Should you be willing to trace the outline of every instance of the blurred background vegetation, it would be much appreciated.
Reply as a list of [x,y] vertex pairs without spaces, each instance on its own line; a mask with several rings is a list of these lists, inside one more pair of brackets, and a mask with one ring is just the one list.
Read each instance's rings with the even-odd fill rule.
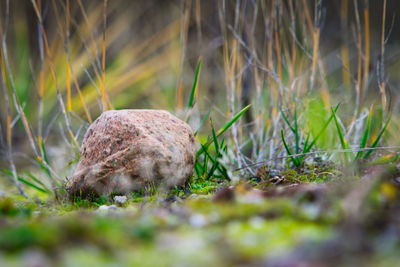
[[[316,1],[285,1],[281,0],[261,1],[198,0],[166,1],[154,0],[142,1],[30,0],[13,1],[1,0],[1,46],[2,92],[0,96],[1,154],[1,167],[9,170],[9,174],[18,180],[17,169],[43,169],[45,178],[56,184],[70,176],[79,155],[79,145],[89,124],[105,109],[138,108],[168,109],[184,119],[191,114],[190,122],[195,130],[209,110],[216,126],[221,126],[247,105],[252,105],[237,124],[233,125],[228,136],[230,169],[243,168],[256,162],[272,167],[288,164],[287,155],[318,151],[326,158],[336,157],[343,159],[343,154],[322,153],[329,150],[365,148],[372,145],[396,146],[399,121],[396,115],[388,129],[386,124],[391,113],[398,114],[399,58],[400,25],[397,13],[400,9],[399,1],[362,0]],[[193,107],[187,107],[199,58],[202,62]],[[340,103],[334,122],[331,108]],[[384,143],[379,135],[384,127],[386,135]],[[209,125],[205,123],[201,133],[209,132]],[[292,164],[296,165],[302,163],[292,157]],[[256,166],[245,170],[254,174]]]
[[[389,0],[136,0],[0,0],[0,266],[126,266],[222,266],[226,265],[285,266],[394,266],[399,263],[400,232],[399,111],[400,1]],[[167,192],[147,191],[133,192],[120,204],[111,196],[67,201],[62,189],[72,174],[79,157],[79,148],[87,127],[106,109],[143,108],[167,109],[191,124],[202,147],[198,151],[193,178],[183,187],[176,187]]]

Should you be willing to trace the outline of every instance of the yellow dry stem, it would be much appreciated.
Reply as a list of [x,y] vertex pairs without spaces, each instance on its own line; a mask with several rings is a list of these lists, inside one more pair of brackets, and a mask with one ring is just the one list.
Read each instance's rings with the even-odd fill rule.
[[[76,78],[73,74],[72,77],[72,78],[77,91],[79,96],[79,98],[85,113],[89,123],[92,123],[92,120],[86,103],[83,96]],[[72,102],[70,98],[69,101],[69,105],[71,105],[71,111],[72,109]]]
[[72,111],[71,102],[71,73],[69,61],[67,59],[66,63],[67,75],[67,82],[66,80],[67,86],[67,108],[68,112],[70,112]]
[[358,55],[357,72],[357,83],[355,88],[357,94],[359,98],[360,96],[361,84],[361,80],[362,62],[362,50],[361,43],[362,45],[361,38],[361,33],[359,33],[357,34],[358,48]]
[[[312,85],[315,78],[316,69],[318,58],[319,45],[320,33],[320,29],[318,26],[313,33],[313,49],[312,68],[311,77]],[[312,89],[311,87],[310,89]]]
[[103,42],[102,49],[102,55],[103,53],[102,60],[102,68],[101,85],[101,96],[103,111],[107,110],[106,109],[105,92],[105,42]]
[[330,104],[330,97],[329,92],[324,86],[324,88],[321,92],[322,99],[324,103],[326,108],[328,109],[326,110],[329,110]]
[[303,6],[305,10],[305,15],[308,28],[310,33],[314,32],[313,31],[313,25],[310,13],[308,3],[307,5],[306,0],[303,0]]
[[365,35],[365,52],[364,71],[363,91],[364,93],[365,91],[367,86],[369,75],[370,54],[370,36],[369,17],[369,11],[367,7],[365,8],[364,9],[364,15]]
[[282,84],[282,74],[281,57],[280,46],[279,42],[278,33],[276,30],[274,34],[275,40],[276,55],[277,61],[277,68],[280,84]]
[[105,98],[105,67],[106,47],[106,27],[105,29],[106,21],[106,16],[107,0],[105,0],[103,1],[104,5],[103,16],[104,29],[103,33],[102,52],[102,67],[101,86],[101,93],[102,105],[103,111],[107,110],[107,106]]
[[68,130],[70,136],[72,141],[73,141],[74,145],[79,148],[80,147],[76,140],[76,139],[72,131],[70,130]]
[[350,67],[349,56],[349,52],[348,47],[343,45],[341,48],[342,69],[342,71],[343,81],[346,88],[350,88],[351,84],[350,73]]
[[[381,42],[381,69],[383,68],[384,64],[384,54],[385,36],[385,30],[386,12],[386,0],[384,0],[383,5],[382,25]],[[382,103],[382,107],[385,108],[387,103],[386,102],[386,97],[385,86],[384,77],[381,77],[382,81],[381,80],[381,85]],[[382,70],[381,76],[385,75],[384,74]]]
[[11,123],[12,119],[11,121],[11,116],[9,113],[7,116],[7,143],[10,148],[11,146],[11,140],[12,140],[11,138],[12,134]]
[[178,111],[183,109],[183,98],[184,96],[182,80],[183,70],[184,58],[186,51],[187,38],[190,19],[191,1],[187,1],[186,4],[187,4],[185,10],[184,15],[182,19],[182,23],[181,42],[182,49],[177,82],[176,89],[176,103]]

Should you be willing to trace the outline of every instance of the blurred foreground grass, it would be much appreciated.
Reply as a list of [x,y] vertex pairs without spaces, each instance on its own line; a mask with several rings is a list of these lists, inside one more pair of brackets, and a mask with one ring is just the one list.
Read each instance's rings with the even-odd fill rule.
[[292,266],[298,264],[324,266],[345,266],[350,263],[360,266],[389,266],[399,260],[397,252],[400,245],[398,235],[399,188],[386,179],[382,180],[376,179],[362,197],[362,206],[352,211],[352,195],[365,187],[361,182],[345,184],[331,181],[326,183],[292,185],[276,190],[272,188],[266,189],[254,182],[243,182],[234,187],[224,184],[210,184],[207,190],[194,192],[180,190],[164,195],[157,195],[138,199],[135,195],[129,196],[128,201],[120,206],[109,206],[115,204],[111,198],[102,198],[91,202],[69,203],[48,202],[41,204],[17,202],[12,198],[0,198],[0,247],[1,251],[0,262],[1,266],[86,266],[90,264],[98,266],[224,266],[228,265],[267,266]]
[[[396,252],[400,245],[399,196],[399,105],[397,96],[399,51],[398,18],[394,15],[399,8],[397,1],[321,1],[274,0],[270,1],[161,1],[5,0],[0,2],[1,72],[0,127],[0,265],[13,266],[125,266],[215,266],[238,265],[286,266],[306,265],[393,266],[400,259]],[[185,186],[162,192],[150,187],[131,194],[123,207],[101,210],[114,203],[112,196],[68,200],[63,190],[79,158],[79,146],[87,127],[101,112],[113,108],[166,108],[191,124],[202,147],[198,152],[193,176]]]

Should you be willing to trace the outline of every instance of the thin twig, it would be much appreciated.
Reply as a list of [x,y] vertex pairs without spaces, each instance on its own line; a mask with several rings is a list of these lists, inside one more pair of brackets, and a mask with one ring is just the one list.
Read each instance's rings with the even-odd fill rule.
[[301,153],[284,156],[275,157],[271,159],[261,161],[253,163],[243,167],[235,169],[234,171],[238,171],[245,168],[254,167],[265,164],[265,163],[281,159],[287,159],[287,158],[303,156],[313,155],[325,153],[342,153],[357,152],[370,151],[379,150],[400,149],[400,146],[381,146],[383,147],[365,148],[352,148],[348,149],[328,150],[314,151],[305,153]]

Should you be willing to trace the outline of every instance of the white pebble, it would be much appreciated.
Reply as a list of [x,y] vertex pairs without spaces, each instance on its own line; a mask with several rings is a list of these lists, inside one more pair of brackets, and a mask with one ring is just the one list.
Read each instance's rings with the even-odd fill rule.
[[125,196],[115,196],[114,198],[114,202],[118,204],[118,205],[122,205],[127,201],[127,197]]
[[207,221],[205,216],[201,214],[194,214],[194,215],[190,217],[190,224],[195,228],[199,228],[203,227],[207,225]]
[[107,210],[114,211],[118,210],[117,206],[113,205],[107,206],[109,205],[101,205],[98,209],[97,211],[105,211]]

